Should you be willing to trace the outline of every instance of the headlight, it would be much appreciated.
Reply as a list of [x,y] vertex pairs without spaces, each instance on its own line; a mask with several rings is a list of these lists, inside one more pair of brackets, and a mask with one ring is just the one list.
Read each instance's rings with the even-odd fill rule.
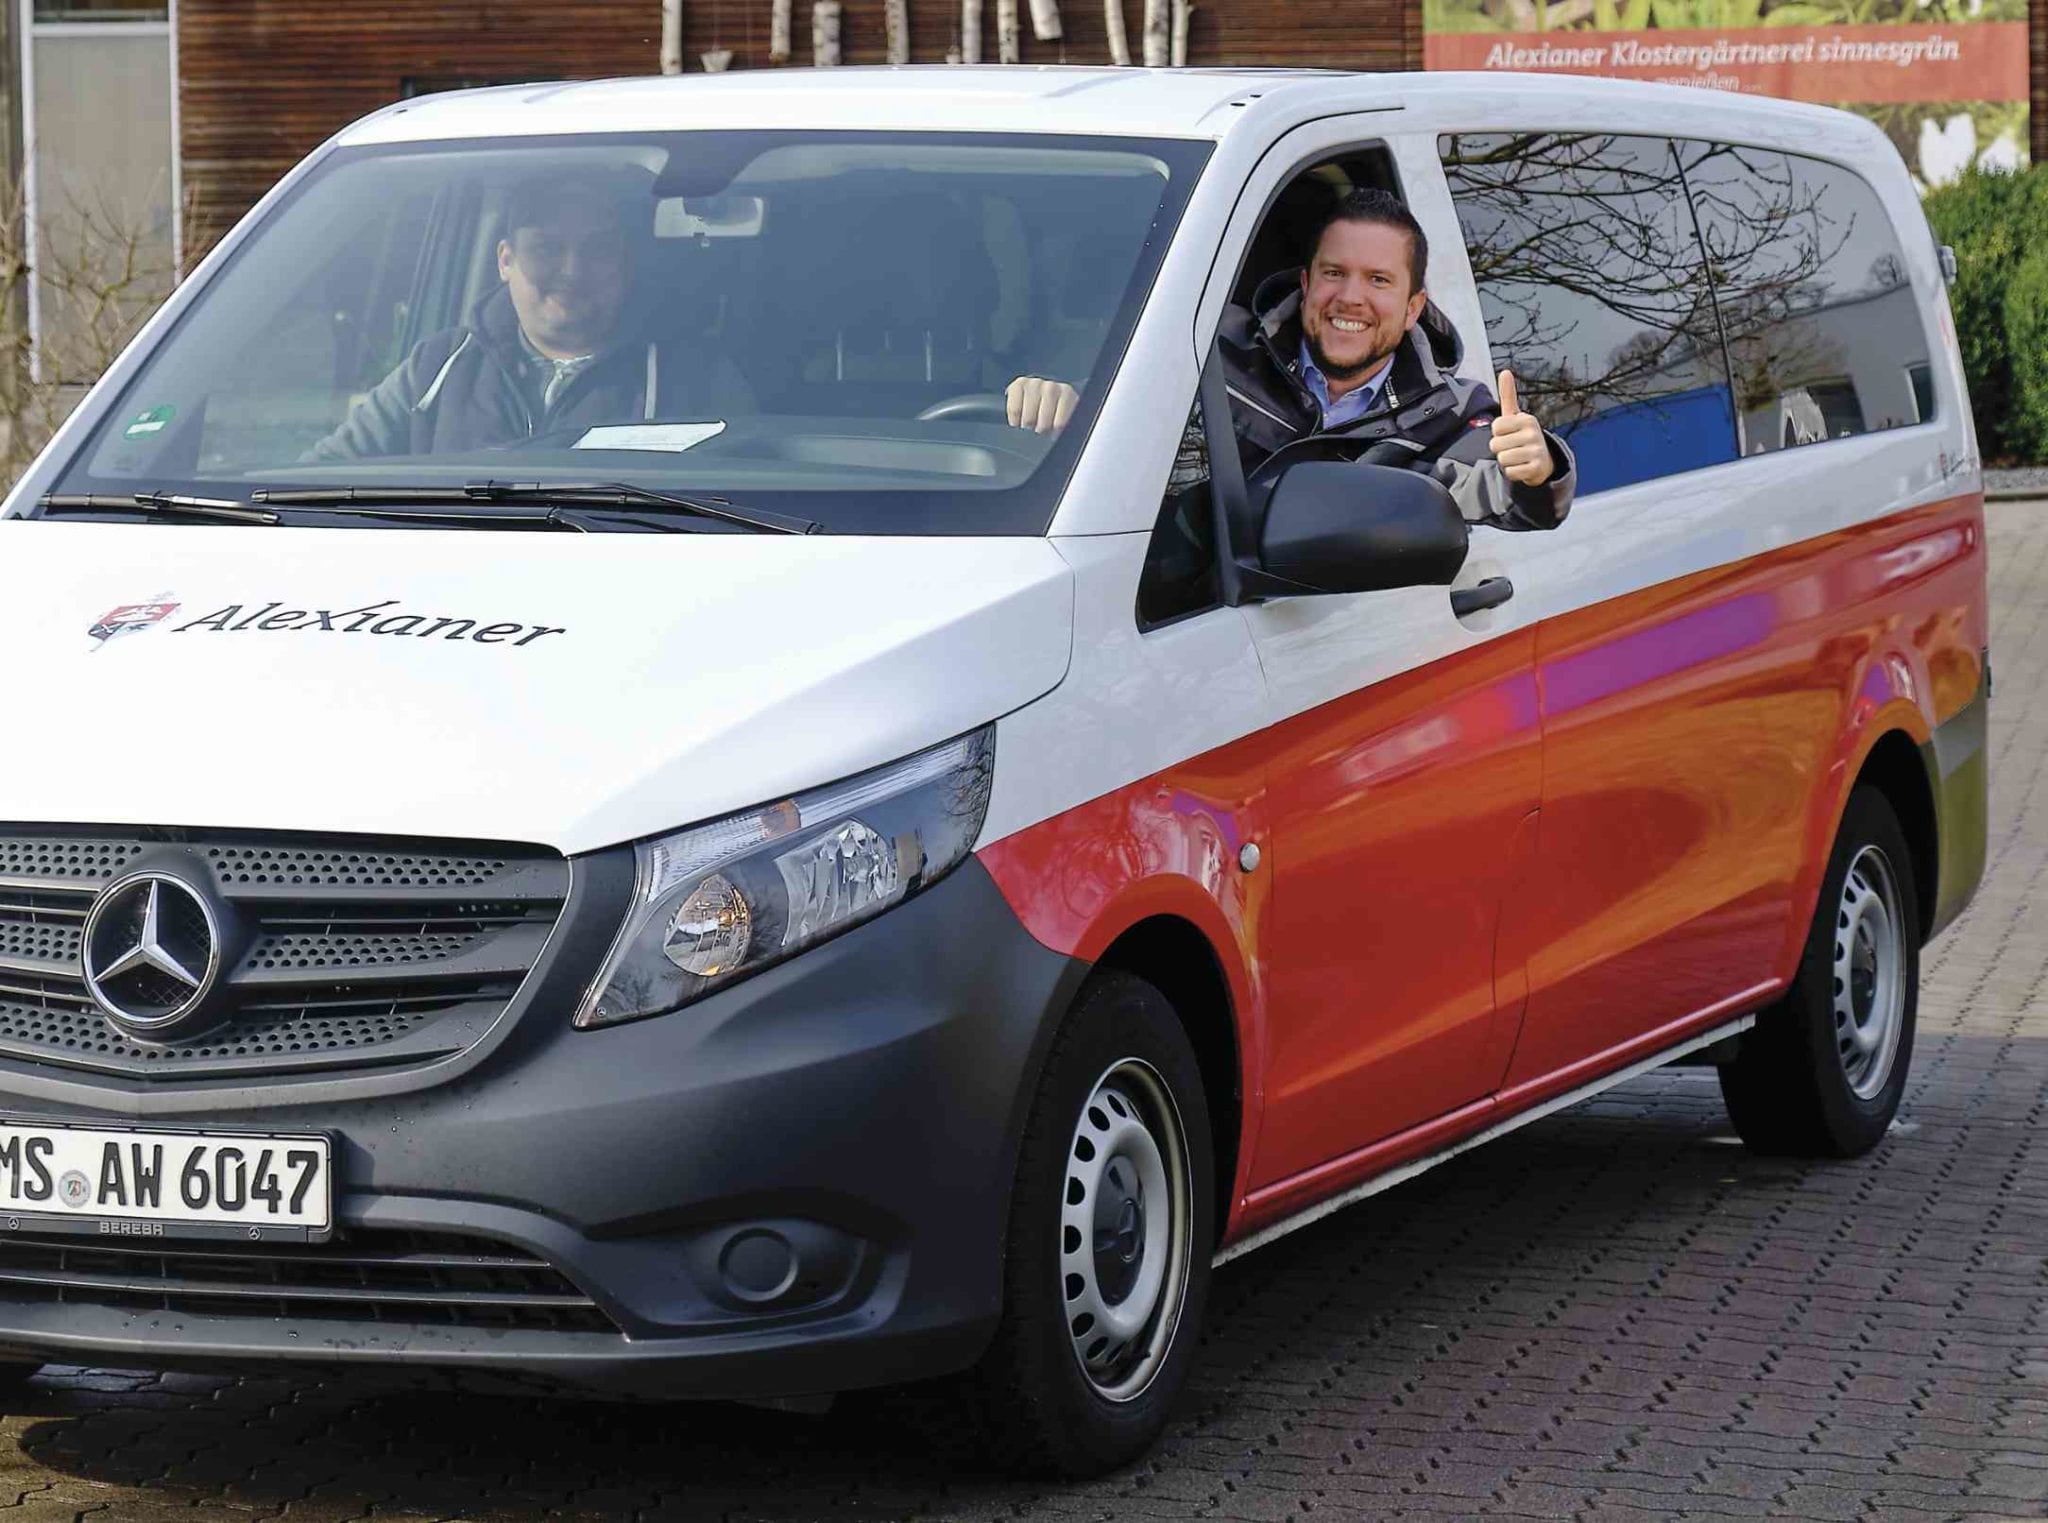
[[637,845],[636,891],[626,925],[574,1021],[578,1027],[596,1027],[669,1011],[879,914],[946,875],[965,856],[982,827],[992,776],[993,726],[902,761],[807,793]]

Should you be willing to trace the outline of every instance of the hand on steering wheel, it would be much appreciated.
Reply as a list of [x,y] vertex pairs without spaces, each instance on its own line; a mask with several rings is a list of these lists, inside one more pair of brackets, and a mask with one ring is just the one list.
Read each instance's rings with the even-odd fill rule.
[[919,412],[917,421],[935,421],[983,416],[1042,434],[1057,434],[1066,426],[1078,402],[1078,390],[1066,383],[1034,376],[1024,376],[1012,381],[1004,393],[969,393],[945,399]]
[[1079,400],[1077,389],[1064,382],[1033,376],[1023,376],[1012,381],[1005,392],[1006,420],[1014,426],[1029,428],[1040,434],[1058,434],[1069,421]]

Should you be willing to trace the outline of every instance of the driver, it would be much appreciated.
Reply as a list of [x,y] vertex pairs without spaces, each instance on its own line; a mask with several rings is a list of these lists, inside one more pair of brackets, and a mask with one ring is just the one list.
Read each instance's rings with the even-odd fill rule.
[[678,417],[723,418],[753,410],[753,399],[736,366],[722,354],[674,353],[632,319],[632,251],[624,199],[589,181],[550,177],[514,188],[496,258],[500,285],[474,307],[466,323],[423,339],[399,366],[352,407],[344,423],[305,454],[308,461],[469,450],[592,425]]

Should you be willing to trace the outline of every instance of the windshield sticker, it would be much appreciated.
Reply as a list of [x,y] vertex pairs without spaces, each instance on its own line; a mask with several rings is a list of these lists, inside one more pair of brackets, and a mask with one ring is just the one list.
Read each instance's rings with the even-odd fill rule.
[[181,606],[170,593],[160,593],[148,601],[117,606],[100,615],[88,629],[88,635],[95,643],[90,649],[95,651],[102,648],[110,640],[147,629],[164,620]]
[[617,425],[600,425],[589,428],[571,447],[577,449],[612,449],[667,452],[683,452],[721,433],[727,428],[724,421]]
[[138,439],[151,437],[166,428],[176,415],[176,407],[171,404],[162,404],[142,412],[129,423],[124,430],[124,437],[128,439]]

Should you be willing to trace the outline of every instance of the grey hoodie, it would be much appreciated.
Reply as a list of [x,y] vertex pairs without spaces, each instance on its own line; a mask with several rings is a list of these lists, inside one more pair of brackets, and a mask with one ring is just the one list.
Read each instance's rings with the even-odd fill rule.
[[[754,411],[754,401],[742,375],[725,355],[681,352],[681,345],[640,337],[616,340],[561,388],[551,407],[540,409],[540,386],[528,378],[526,352],[509,292],[502,285],[476,305],[467,324],[427,337],[373,390],[358,400],[343,423],[304,455],[306,462],[462,451],[511,443],[538,434],[654,419],[713,420]],[[646,327],[628,315],[617,325],[620,333],[645,334]]]

